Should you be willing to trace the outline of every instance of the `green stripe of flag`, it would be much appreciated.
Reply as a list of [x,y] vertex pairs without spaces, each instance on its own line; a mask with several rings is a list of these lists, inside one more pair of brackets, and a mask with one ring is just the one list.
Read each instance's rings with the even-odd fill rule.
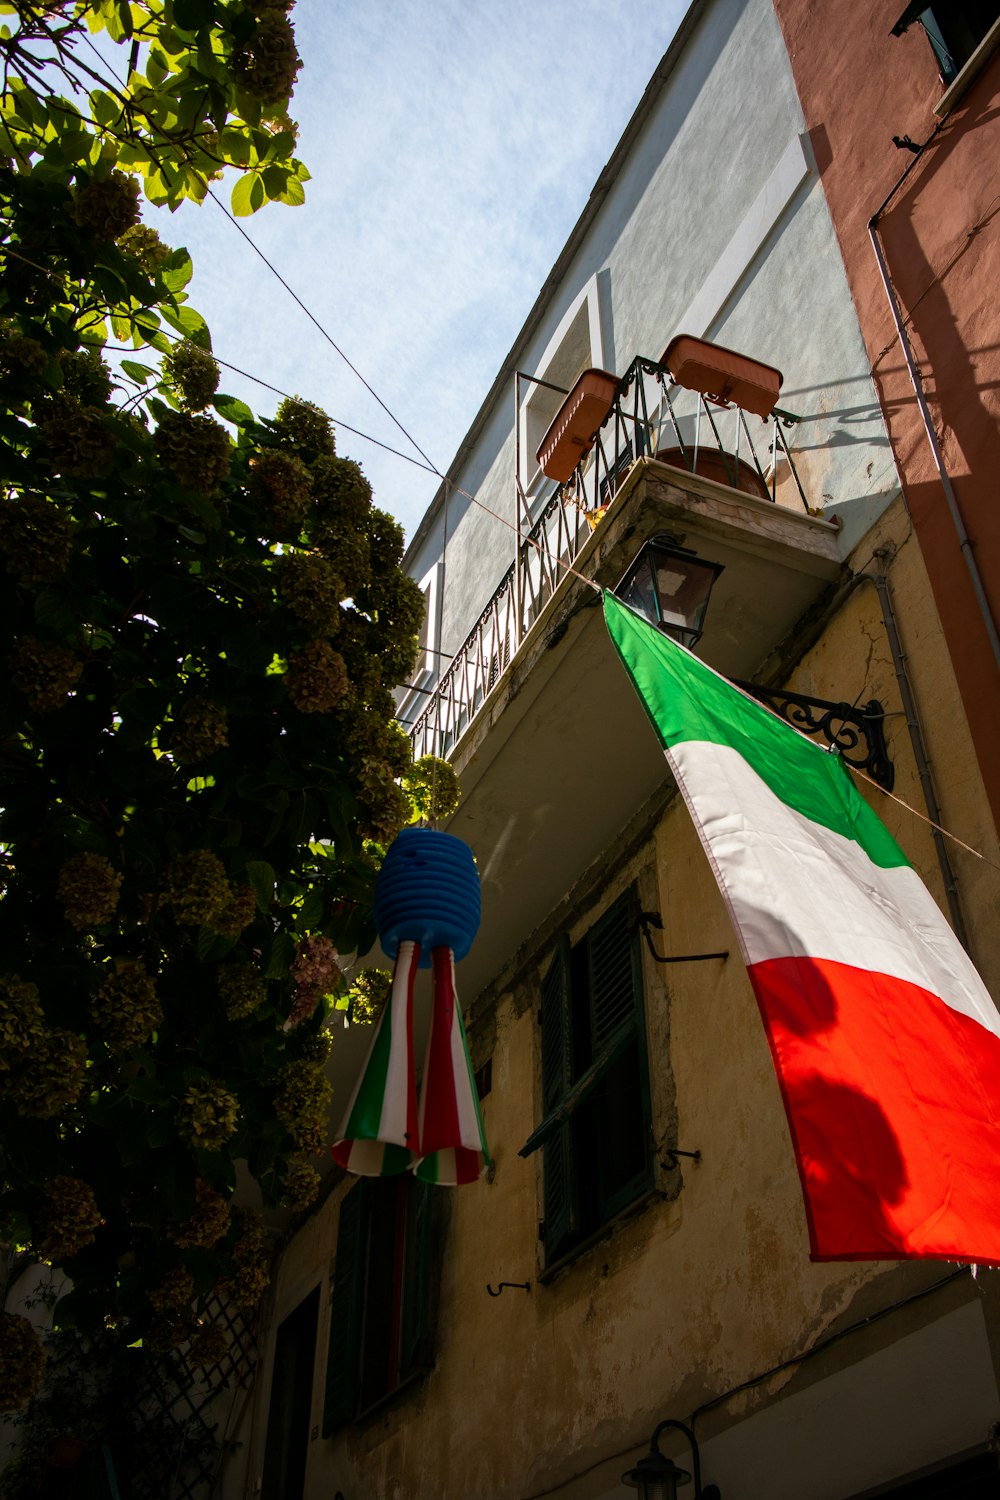
[[611,637],[665,749],[685,741],[706,741],[734,748],[783,802],[800,814],[859,844],[874,864],[886,868],[909,864],[895,840],[856,790],[839,756],[822,749],[727,683],[724,679],[639,617],[606,590],[604,597],[605,617]]

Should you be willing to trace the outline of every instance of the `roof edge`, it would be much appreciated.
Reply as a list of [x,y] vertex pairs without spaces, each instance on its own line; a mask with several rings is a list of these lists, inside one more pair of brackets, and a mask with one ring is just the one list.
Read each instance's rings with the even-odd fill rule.
[[614,150],[601,170],[582,211],[544,282],[496,377],[445,473],[444,479],[427,507],[405,551],[401,564],[406,569],[427,537],[443,505],[446,492],[470,454],[484,427],[495,402],[512,379],[518,367],[518,353],[537,329],[549,302],[617,177],[619,168],[649,116],[710,0],[692,0],[667,48],[652,75]]

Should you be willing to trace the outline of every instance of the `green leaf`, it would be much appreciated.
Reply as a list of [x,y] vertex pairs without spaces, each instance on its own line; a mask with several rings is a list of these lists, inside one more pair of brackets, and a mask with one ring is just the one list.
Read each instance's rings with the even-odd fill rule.
[[250,165],[254,153],[251,143],[244,132],[234,127],[227,127],[221,131],[219,141],[220,152],[225,159],[234,165],[245,167]]
[[[150,379],[155,377],[157,373],[154,369],[134,361],[122,359],[120,368],[133,380],[140,383],[145,383]],[[113,328],[115,320],[113,316],[112,321]]]
[[273,905],[276,876],[273,868],[269,863],[262,861],[252,861],[247,863],[245,870],[246,877],[254,892],[259,910],[264,914],[270,913]]
[[290,935],[286,933],[280,933],[275,938],[272,944],[269,962],[263,977],[271,979],[280,979],[287,978],[289,969],[294,957],[294,943]]
[[160,268],[160,276],[167,289],[176,294],[183,290],[189,283],[193,274],[193,262],[186,248],[180,248],[173,251]]
[[173,11],[174,24],[185,31],[196,31],[212,25],[215,18],[215,0],[174,0]]
[[90,94],[91,113],[94,120],[100,126],[107,127],[117,122],[121,116],[121,105],[115,98],[103,90],[95,89]]
[[[253,213],[263,206],[267,200],[267,195],[263,181],[260,174],[256,172],[250,175],[250,183],[248,205],[243,211],[243,215]],[[240,210],[234,210],[238,215]],[[235,188],[234,190],[234,204],[235,202]]]
[[256,173],[242,176],[234,186],[231,198],[231,204],[234,215],[238,217],[246,217],[254,212],[252,197],[254,187],[260,185]]
[[278,197],[278,201],[294,206],[299,206],[305,203],[305,192],[303,184],[297,176],[289,176],[284,190]]
[[179,332],[183,334],[192,342],[209,351],[211,350],[211,339],[207,324],[201,314],[189,306],[184,306],[174,309],[164,305],[162,310],[164,320]]
[[287,168],[277,165],[268,165],[263,170],[262,175],[264,187],[270,200],[278,199],[285,190],[291,174]]
[[213,400],[212,404],[217,413],[225,420],[238,426],[242,426],[253,423],[255,419],[251,408],[239,399],[225,394],[220,394]]
[[169,74],[169,68],[165,56],[153,47],[150,52],[146,62],[146,79],[153,88],[159,87]]

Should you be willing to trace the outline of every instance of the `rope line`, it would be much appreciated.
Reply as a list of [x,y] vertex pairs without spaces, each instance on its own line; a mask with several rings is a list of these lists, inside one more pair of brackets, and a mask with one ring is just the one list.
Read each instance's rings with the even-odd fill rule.
[[435,474],[443,480],[444,476],[415,439],[340,347],[329,332],[287,281],[265,253],[219,199],[208,184],[207,179],[203,179],[206,183],[207,194],[255,253],[259,257],[342,360]]

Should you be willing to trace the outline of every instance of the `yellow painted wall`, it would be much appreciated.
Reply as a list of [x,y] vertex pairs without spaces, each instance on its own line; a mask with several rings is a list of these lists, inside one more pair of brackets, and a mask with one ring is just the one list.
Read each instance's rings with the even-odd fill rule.
[[[729,961],[659,967],[644,952],[644,982],[655,1128],[666,1144],[702,1152],[701,1163],[684,1162],[681,1191],[651,1204],[544,1286],[538,1283],[541,1152],[525,1161],[516,1152],[541,1117],[537,1027],[537,982],[553,951],[550,939],[527,972],[497,998],[492,1087],[483,1111],[496,1168],[490,1179],[454,1192],[443,1258],[436,1366],[426,1378],[335,1438],[310,1443],[306,1500],[347,1499],[424,1500],[428,1497],[595,1497],[609,1493],[661,1416],[682,1415],[805,1349],[859,1304],[878,1307],[948,1271],[932,1265],[811,1264],[798,1177],[765,1036],[720,896],[684,807],[675,798],[639,851],[625,861],[611,849],[592,895],[583,900],[569,932],[574,941],[633,878],[665,919],[656,944],[670,954],[730,948]],[[917,547],[898,503],[854,555],[854,568],[863,572],[875,548],[890,547],[889,577],[945,821],[961,838],[996,859],[996,839]],[[880,698],[885,705],[899,799],[924,809],[875,588],[857,588],[786,683],[798,690],[837,700]],[[346,1182],[298,1234],[279,1264],[271,1330],[317,1282],[324,1289],[311,1426],[320,1427],[327,1351],[327,1300],[339,1209]],[[974,951],[987,983],[1000,994],[1000,959],[994,942],[1000,870],[952,845],[952,856]],[[921,819],[874,787],[864,790],[941,901],[942,886],[929,829]],[[724,1424],[777,1397],[795,1375],[787,1371],[729,1403],[715,1418]],[[258,1416],[248,1443],[248,1495],[261,1466],[268,1386],[258,1387]],[[503,1280],[533,1283],[492,1299],[485,1287]],[[663,1171],[658,1184],[672,1194],[677,1174]]]

